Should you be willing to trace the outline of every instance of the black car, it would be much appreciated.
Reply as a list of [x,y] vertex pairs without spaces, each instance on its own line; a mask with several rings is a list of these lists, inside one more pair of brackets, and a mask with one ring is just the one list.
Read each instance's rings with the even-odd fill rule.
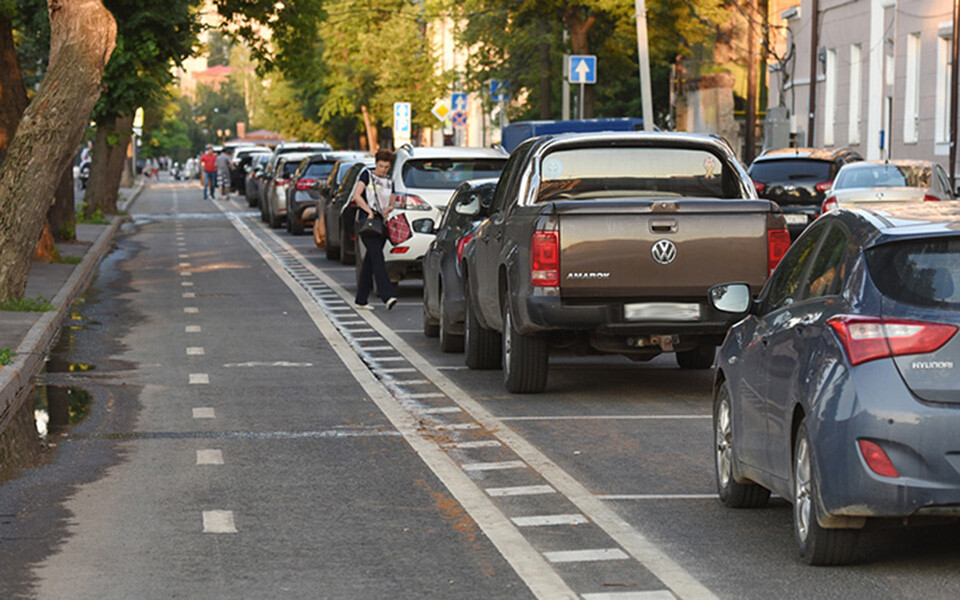
[[374,161],[371,157],[355,163],[347,170],[339,187],[325,207],[326,249],[328,258],[340,260],[344,264],[351,265],[355,262],[356,253],[354,229],[354,223],[356,208],[353,199],[353,192],[361,172],[368,167],[373,167]]
[[313,222],[316,218],[316,204],[320,196],[320,191],[325,184],[337,161],[346,158],[366,157],[366,153],[341,151],[318,153],[307,157],[302,160],[291,179],[292,185],[287,188],[287,229],[294,235],[303,235],[305,224]]
[[245,195],[250,208],[259,206],[259,192],[263,170],[273,153],[268,153],[253,154],[250,162],[245,168],[246,173],[244,179],[245,183],[244,187]]
[[473,230],[488,214],[490,205],[498,179],[491,178],[466,181],[457,188],[447,206],[435,237],[423,259],[423,332],[428,337],[439,337],[441,349],[445,352],[458,352],[463,350],[464,338],[465,301],[461,278],[461,258],[464,246],[471,239]]
[[795,239],[819,213],[826,194],[839,170],[844,164],[864,160],[857,152],[848,148],[838,149],[787,148],[767,151],[753,161],[748,172],[756,187],[759,197],[777,202],[780,206],[787,221],[791,239]]

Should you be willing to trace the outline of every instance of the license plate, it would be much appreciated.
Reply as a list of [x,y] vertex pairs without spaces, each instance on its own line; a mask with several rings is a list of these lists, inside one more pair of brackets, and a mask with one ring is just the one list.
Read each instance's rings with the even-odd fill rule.
[[650,320],[667,321],[694,321],[699,320],[701,313],[699,304],[683,303],[635,303],[624,305],[624,319],[628,321],[646,321]]
[[802,224],[804,225],[808,223],[808,216],[804,214],[784,214],[785,219],[787,224]]

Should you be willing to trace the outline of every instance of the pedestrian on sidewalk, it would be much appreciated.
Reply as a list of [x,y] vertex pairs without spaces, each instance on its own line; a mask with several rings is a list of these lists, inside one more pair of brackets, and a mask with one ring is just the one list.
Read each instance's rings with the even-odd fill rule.
[[[373,219],[375,213],[381,215],[385,221],[393,208],[392,194],[393,190],[392,182],[387,175],[393,159],[393,151],[382,149],[376,153],[374,170],[365,169],[361,174],[354,193],[354,199],[360,213],[365,213],[366,219]],[[386,236],[358,235],[366,250],[360,273],[355,301],[355,308],[373,310],[368,301],[375,277],[379,295],[389,311],[397,302],[393,285],[387,274],[383,250],[386,240]],[[358,232],[363,221],[357,225]]]
[[203,184],[203,199],[206,200],[209,192],[210,199],[215,199],[216,181],[216,156],[214,153],[212,145],[207,145],[205,153],[200,158],[202,170]]
[[228,198],[230,185],[230,155],[224,147],[215,159],[217,180],[221,189],[221,195],[224,199]]

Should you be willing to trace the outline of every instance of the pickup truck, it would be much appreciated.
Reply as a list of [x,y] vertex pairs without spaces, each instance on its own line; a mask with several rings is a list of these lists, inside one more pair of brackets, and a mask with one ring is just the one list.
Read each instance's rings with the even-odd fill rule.
[[723,281],[747,282],[755,296],[791,243],[785,221],[777,204],[758,198],[753,184],[726,141],[713,136],[670,133],[589,133],[538,137],[524,142],[513,152],[497,184],[488,218],[481,222],[463,254],[462,266],[466,298],[465,362],[472,370],[502,368],[506,388],[513,393],[538,393],[546,387],[550,348],[567,348],[579,353],[617,353],[642,362],[665,352],[675,352],[680,368],[709,368],[729,326],[737,317],[718,312],[704,300],[710,286]]

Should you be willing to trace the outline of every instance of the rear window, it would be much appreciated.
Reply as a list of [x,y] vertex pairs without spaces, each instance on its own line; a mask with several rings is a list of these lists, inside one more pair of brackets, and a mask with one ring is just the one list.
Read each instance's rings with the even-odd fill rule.
[[888,244],[871,249],[866,254],[867,264],[872,278],[883,294],[897,301],[919,306],[957,309],[960,305],[960,294],[956,284],[960,281],[960,237],[912,240]]
[[818,160],[790,159],[786,160],[768,160],[755,162],[748,172],[754,181],[765,183],[776,181],[784,181],[808,179],[824,182],[832,179],[832,163]]
[[717,156],[706,150],[681,148],[615,147],[598,147],[559,150],[545,156],[542,162],[539,201],[598,198],[608,196],[637,195],[712,198],[741,198],[742,194],[737,174]]
[[284,163],[282,169],[283,177],[289,177],[293,175],[299,166],[299,162],[295,161],[289,161]]
[[854,188],[904,187],[926,188],[931,186],[932,171],[929,167],[917,166],[873,165],[867,167],[859,167],[842,171],[834,184],[835,189]]
[[428,159],[424,160],[407,160],[402,167],[402,177],[405,186],[410,188],[433,189],[455,189],[462,182],[473,179],[494,178],[498,177],[505,165],[507,159]]
[[304,177],[315,179],[325,179],[332,171],[333,167],[333,163],[323,162],[325,163],[313,163],[309,165],[303,176]]

